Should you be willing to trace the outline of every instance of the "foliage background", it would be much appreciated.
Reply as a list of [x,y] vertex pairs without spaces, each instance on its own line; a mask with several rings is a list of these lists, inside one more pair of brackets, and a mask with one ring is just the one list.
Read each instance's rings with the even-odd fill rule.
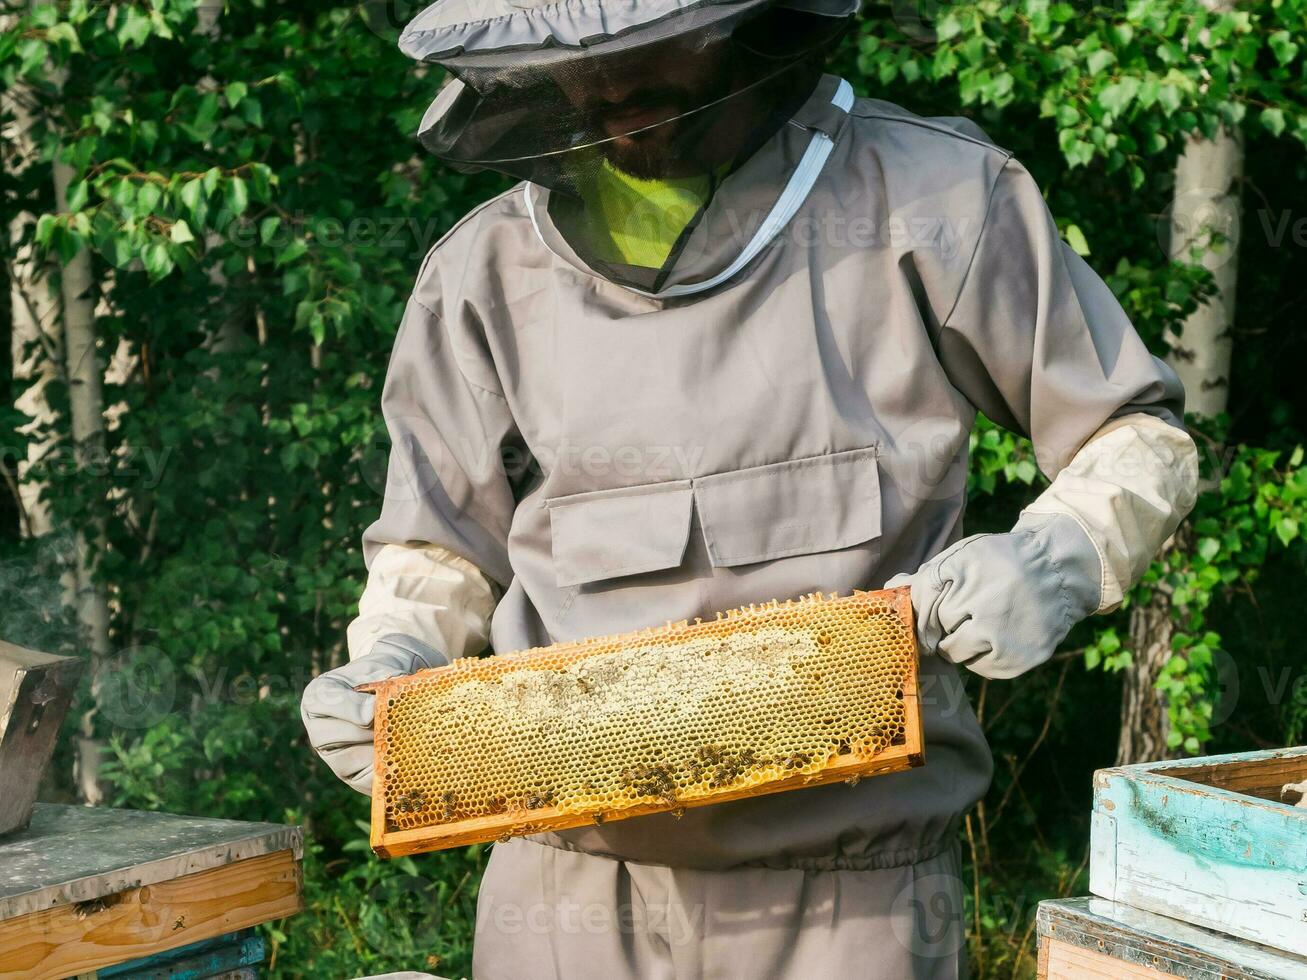
[[[67,423],[67,383],[47,389],[56,416],[38,431],[12,406],[25,384],[0,362],[0,463],[8,480],[42,484],[57,531],[26,537],[14,495],[0,491],[0,632],[10,641],[55,651],[84,649],[62,594],[74,536],[95,522],[107,532],[97,574],[110,600],[112,653],[83,695],[97,735],[108,744],[111,803],[236,818],[300,821],[307,829],[306,913],[269,928],[276,976],[342,977],[407,968],[467,972],[481,848],[380,864],[365,847],[366,804],[313,760],[300,731],[297,696],[311,673],[342,662],[344,629],[363,583],[359,534],[377,512],[386,446],[376,402],[403,300],[424,252],[463,212],[505,186],[496,176],[460,177],[421,155],[410,135],[440,79],[413,67],[392,46],[403,5],[241,0],[205,9],[188,0],[40,3],[0,2],[0,88],[35,114],[28,151],[7,145],[0,208],[14,232],[4,247],[8,276],[19,245],[33,242],[58,267],[89,248],[98,292],[95,324],[111,421],[103,455],[77,463]],[[1035,173],[1067,238],[1108,280],[1153,348],[1205,294],[1206,274],[1169,262],[1165,247],[1174,161],[1186,134],[1228,122],[1246,141],[1239,295],[1229,417],[1203,421],[1211,482],[1191,528],[1135,600],[1166,582],[1180,629],[1168,688],[1181,749],[1236,750],[1304,741],[1307,695],[1295,605],[1305,579],[1298,530],[1307,479],[1300,469],[1304,422],[1307,282],[1305,0],[1257,0],[1216,15],[1199,3],[990,1],[921,6],[897,0],[869,6],[834,61],[858,89],[926,114],[969,114]],[[1125,614],[1080,628],[1053,664],[1013,683],[970,685],[999,762],[994,788],[966,826],[971,952],[977,977],[1033,975],[1033,909],[1040,898],[1084,892],[1091,771],[1114,761]],[[972,529],[1002,528],[1040,485],[1025,443],[982,423],[974,437]],[[72,798],[71,753],[63,749],[46,798]],[[72,164],[67,210],[54,206],[51,160]],[[41,463],[19,474],[30,440],[52,439]],[[12,314],[8,288],[0,292],[0,331]]]

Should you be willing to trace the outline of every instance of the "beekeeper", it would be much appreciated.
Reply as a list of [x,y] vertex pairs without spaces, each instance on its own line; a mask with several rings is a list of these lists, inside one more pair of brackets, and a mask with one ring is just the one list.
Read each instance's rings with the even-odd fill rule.
[[[476,977],[953,977],[963,970],[958,821],[989,785],[992,757],[960,686],[959,664],[989,678],[1012,678],[1045,662],[1079,619],[1115,608],[1194,501],[1197,465],[1176,376],[1147,351],[1108,288],[1061,239],[1037,186],[1019,163],[964,119],[918,117],[822,72],[822,57],[851,19],[857,0],[438,0],[407,28],[400,45],[413,58],[446,66],[451,77],[422,123],[423,144],[456,167],[497,169],[524,181],[470,213],[426,257],[400,327],[381,401],[393,446],[382,514],[363,539],[369,579],[348,635],[351,663],[310,683],[302,710],[313,745],[337,774],[363,793],[371,787],[371,696],[352,693],[353,684],[417,671],[492,647],[504,652],[701,616],[752,602],[910,582],[920,635],[926,766],[904,773],[595,826],[497,844],[481,886],[475,948]],[[1032,440],[1038,465],[1053,482],[1005,533],[962,538],[969,437],[977,411]]]

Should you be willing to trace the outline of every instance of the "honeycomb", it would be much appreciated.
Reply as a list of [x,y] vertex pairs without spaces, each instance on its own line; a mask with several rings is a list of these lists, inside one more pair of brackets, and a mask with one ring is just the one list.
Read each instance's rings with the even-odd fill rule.
[[703,804],[916,765],[921,757],[915,693],[916,648],[907,589],[825,597],[820,594],[741,608],[714,618],[471,660],[365,686],[377,695],[373,844],[383,854],[391,841],[406,841],[405,853]]

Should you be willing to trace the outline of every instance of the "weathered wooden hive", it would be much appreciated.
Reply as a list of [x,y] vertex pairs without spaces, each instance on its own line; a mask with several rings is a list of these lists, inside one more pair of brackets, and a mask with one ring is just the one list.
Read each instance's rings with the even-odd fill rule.
[[917,657],[909,592],[901,589],[828,598],[820,595],[741,608],[708,621],[670,623],[665,627],[477,659],[363,687],[377,695],[372,844],[379,853],[390,856],[572,827],[899,770],[923,762],[916,689]]
[[85,662],[82,658],[52,655],[21,648],[0,640],[0,788],[0,835],[24,829],[29,822],[42,777],[52,755],[61,724],[74,696]]
[[1139,980],[1307,980],[1307,808],[1301,805],[1307,774],[1307,746],[1143,763],[1101,770],[1095,774],[1090,863],[1090,896],[1040,902],[1037,914],[1039,980],[1078,980],[1091,977],[1127,977]]

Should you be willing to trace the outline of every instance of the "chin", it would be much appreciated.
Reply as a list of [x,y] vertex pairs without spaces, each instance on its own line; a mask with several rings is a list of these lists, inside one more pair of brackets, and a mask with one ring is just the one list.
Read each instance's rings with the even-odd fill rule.
[[638,141],[624,138],[616,141],[609,147],[608,158],[610,163],[619,170],[638,178],[648,180],[664,179],[670,176],[675,162],[667,148],[661,145],[648,145]]

